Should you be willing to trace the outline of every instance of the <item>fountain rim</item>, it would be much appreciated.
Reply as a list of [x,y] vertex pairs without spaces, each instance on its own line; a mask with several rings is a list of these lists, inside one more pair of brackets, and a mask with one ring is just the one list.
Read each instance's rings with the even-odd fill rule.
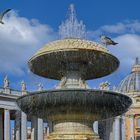
[[[48,54],[53,52],[66,51],[77,51],[81,50],[94,51],[92,50],[104,53],[106,53],[112,56],[112,55],[108,49],[101,44],[94,41],[84,39],[76,38],[66,38],[64,39],[60,39],[50,42],[46,44],[41,48],[38,50],[37,51],[34,55],[29,58],[28,63],[29,65],[30,61],[32,61],[34,59],[47,53]],[[67,48],[63,48],[59,49],[61,48],[54,49],[47,51],[46,50],[44,51],[44,49],[53,44],[54,46],[54,44],[59,42],[62,41],[70,41],[68,40],[72,41],[73,40],[77,40],[82,42],[91,43],[94,45],[91,46],[95,46],[93,48],[84,48],[80,47],[79,48],[77,47]],[[97,48],[101,48],[96,50],[95,48],[94,48],[96,46]],[[118,57],[116,57],[113,55],[116,59]],[[42,49],[43,51],[41,51]],[[101,49],[103,50],[100,50]],[[95,43],[95,45],[94,44]]]
[[[33,96],[38,94],[42,94],[48,92],[52,92],[59,91],[57,92],[70,91],[96,91],[100,92],[101,91],[105,93],[106,94],[111,94],[109,93],[116,95],[120,96],[119,95],[126,97],[128,97],[129,99],[129,97],[121,92],[109,90],[105,90],[95,89],[78,89],[74,88],[72,89],[54,89],[46,90],[31,92],[27,92],[30,94],[27,94],[23,95],[16,100],[17,101],[25,97],[29,96]],[[98,94],[100,93],[95,93]]]
[[[86,72],[89,67],[91,70],[90,74],[86,75],[82,74],[83,78],[83,79],[87,80],[94,79],[109,75],[110,74],[114,72],[119,68],[120,62],[117,57],[112,54],[109,50],[102,45],[96,42],[92,41],[85,40],[79,39],[75,39],[67,38],[69,39],[58,40],[51,42],[47,44],[36,52],[28,61],[28,66],[30,70],[31,71],[35,74],[39,75],[39,76],[57,80],[60,80],[65,74],[67,70],[65,69],[67,68],[60,69],[59,66],[62,62],[65,64],[69,62],[78,62],[79,64],[84,62],[88,63],[86,65]],[[91,56],[94,56],[94,55],[98,57],[103,56],[107,61],[107,58],[113,59],[112,60],[115,65],[116,66],[112,66],[111,70],[104,68],[109,66],[109,64],[105,63],[104,64],[102,72],[100,71],[98,67],[95,71],[92,70],[95,64],[95,59],[97,59]],[[43,60],[44,63],[39,65],[45,69],[45,71],[40,70],[40,68],[37,68],[36,63],[36,62],[39,63]],[[49,66],[49,62],[50,63],[53,62],[52,64],[55,64],[55,68],[56,70],[55,72],[50,70],[54,69],[54,66]],[[96,71],[98,74],[95,76]],[[99,60],[101,61],[100,57]]]
[[[77,116],[76,117],[75,119],[80,118],[78,117],[80,113],[83,116],[79,117],[83,120],[85,119],[84,111],[85,112],[89,114],[89,119],[87,119],[91,121],[96,120],[100,120],[110,118],[121,115],[122,114],[129,110],[132,104],[132,99],[126,95],[123,94],[115,91],[102,90],[94,89],[61,89],[63,90],[58,89],[54,89],[52,90],[48,90],[33,92],[27,95],[24,95],[20,97],[16,100],[17,106],[24,112],[31,114],[29,115],[35,115],[41,118],[45,118],[45,119],[57,121],[57,120],[62,119],[62,115],[66,120],[68,116],[63,116],[63,113],[60,116],[57,110],[52,118],[52,114],[53,115],[51,111],[53,108],[55,109],[57,109],[59,103],[61,104],[62,103],[63,108],[60,108],[59,112],[60,111],[66,111],[65,104],[69,103],[67,101],[67,99],[65,100],[60,101],[60,98],[56,98],[58,99],[58,102],[54,104],[56,105],[55,106],[51,106],[53,107],[44,111],[44,114],[41,115],[37,113],[34,112],[36,112],[34,109],[32,113],[27,112],[30,107],[27,105],[24,104],[23,101],[27,101],[30,105],[30,100],[34,98],[35,96],[36,100],[38,96],[45,99],[43,102],[48,99],[46,97],[46,95],[50,95],[52,97],[57,94],[58,96],[60,91],[60,96],[58,97],[62,96],[62,94],[66,97],[67,94],[69,96],[67,97],[72,97],[72,101],[76,101],[75,100],[76,95],[83,95],[80,97],[80,101],[82,103],[76,105],[69,113],[72,115],[73,113]],[[91,103],[94,103],[94,101],[96,102],[97,95],[100,99],[104,99],[104,96],[109,97],[110,95],[112,102],[114,102],[113,106],[111,104],[108,106],[107,104],[107,110],[109,107],[110,106],[112,111],[113,108],[112,108],[116,103],[119,105],[119,101],[117,99],[116,101],[111,97],[115,97],[114,96],[118,99],[124,99],[128,101],[124,108],[120,110],[119,108],[117,109],[118,108],[114,109],[118,112],[111,111],[108,115],[109,116],[103,116],[103,114],[94,107],[93,107]],[[83,102],[81,99],[81,97],[84,97],[84,95],[87,95],[86,97],[88,97],[89,101],[89,103]],[[97,106],[103,111],[105,111],[103,107],[101,107],[98,103],[99,100],[97,102]],[[87,105],[83,108],[85,109],[81,111],[81,105]],[[106,99],[104,103],[103,101],[103,105],[108,102]],[[25,108],[22,108],[21,104],[23,103],[23,107],[25,105]],[[87,112],[87,107],[91,110]],[[41,101],[40,99],[40,103],[36,106],[40,106]],[[48,102],[50,104],[54,102],[52,100],[51,103]],[[24,110],[27,106],[27,111],[25,110]],[[57,115],[59,115],[59,119],[57,117],[56,119]],[[50,114],[46,114],[46,111],[49,113]],[[93,100],[90,99],[92,96]],[[98,116],[99,118],[97,119],[96,117]],[[72,92],[72,96],[70,95]],[[76,113],[78,110],[78,114]],[[95,116],[95,112],[97,113]],[[48,106],[44,105],[46,106],[45,108]],[[31,107],[32,108],[34,105]],[[68,118],[71,119],[73,118]],[[89,97],[88,95],[89,94]],[[49,102],[49,99],[48,100]]]

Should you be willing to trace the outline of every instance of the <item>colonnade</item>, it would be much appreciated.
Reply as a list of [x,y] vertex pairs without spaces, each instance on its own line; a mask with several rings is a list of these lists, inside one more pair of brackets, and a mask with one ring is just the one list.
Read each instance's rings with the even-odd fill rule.
[[[1,87],[0,93],[2,98],[5,97],[5,101],[1,99],[1,104],[0,102],[1,106],[4,101],[5,105],[0,108],[0,140],[44,140],[44,123],[42,119],[34,117],[29,117],[23,112],[18,108],[15,102],[17,98],[23,95],[27,94],[26,89],[26,85],[24,81],[21,82],[21,91],[17,91],[11,90],[9,85],[10,83],[7,76],[4,79],[4,85],[2,89]],[[31,123],[30,135],[28,132],[29,128],[29,127],[27,124],[29,120]],[[39,85],[39,89],[37,90],[42,90],[42,85]],[[13,124],[11,127],[11,120],[13,120]],[[12,103],[13,106],[11,106],[11,101]],[[13,98],[14,95],[14,100]],[[14,105],[14,109],[13,107]]]

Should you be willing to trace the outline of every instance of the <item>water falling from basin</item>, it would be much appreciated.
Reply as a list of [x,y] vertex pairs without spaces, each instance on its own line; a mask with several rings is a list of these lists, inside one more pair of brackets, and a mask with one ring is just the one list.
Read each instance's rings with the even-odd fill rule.
[[85,27],[82,22],[79,23],[76,17],[75,12],[73,5],[70,5],[70,15],[68,19],[61,25],[59,31],[61,39],[50,43],[45,46],[38,51],[28,62],[30,70],[37,75],[53,79],[61,80],[55,90],[41,91],[35,92],[31,94],[20,97],[17,101],[17,103],[21,110],[30,115],[36,116],[40,118],[44,118],[53,123],[52,128],[52,132],[47,139],[52,140],[94,140],[99,140],[99,136],[92,131],[92,123],[95,121],[117,116],[127,111],[132,102],[130,98],[125,95],[116,92],[103,90],[96,90],[90,89],[88,85],[86,84],[86,80],[94,79],[108,75],[115,71],[119,66],[119,60],[114,56],[103,46],[97,43],[92,41],[84,40],[86,31],[85,32]]

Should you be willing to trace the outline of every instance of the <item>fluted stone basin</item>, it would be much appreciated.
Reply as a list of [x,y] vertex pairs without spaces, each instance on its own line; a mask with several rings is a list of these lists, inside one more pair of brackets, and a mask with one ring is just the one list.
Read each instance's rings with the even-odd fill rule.
[[82,78],[83,79],[87,80],[102,77],[107,75],[113,72],[118,68],[119,64],[119,63],[118,59],[114,56],[104,47],[102,45],[92,41],[83,40],[79,39],[65,39],[56,41],[53,42],[48,44],[44,47],[39,50],[29,61],[29,67],[33,73],[34,73],[41,76],[53,79],[57,79],[60,80],[67,72],[68,71],[74,70],[79,72]]
[[36,116],[40,118],[44,118],[48,120],[54,121],[61,120],[69,120],[92,121],[104,119],[120,115],[125,112],[126,112],[128,108],[131,104],[132,102],[130,98],[129,97],[119,93],[110,91],[106,91],[87,89],[88,90],[80,89],[70,89],[68,90],[54,90],[38,92],[33,93],[29,95],[27,95],[20,97],[17,101],[17,103],[22,110],[24,112],[30,115]]

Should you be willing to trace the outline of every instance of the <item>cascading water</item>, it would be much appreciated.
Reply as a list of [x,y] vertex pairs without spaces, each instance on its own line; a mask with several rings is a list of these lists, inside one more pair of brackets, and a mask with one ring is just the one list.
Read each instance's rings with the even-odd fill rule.
[[82,21],[79,22],[76,16],[76,12],[74,8],[74,6],[75,5],[71,4],[69,9],[68,20],[67,18],[65,22],[61,22],[63,23],[59,26],[59,34],[61,39],[70,38],[78,38],[85,39],[86,37],[86,28]]
[[85,81],[105,76],[110,74],[118,68],[119,64],[119,60],[114,56],[103,46],[95,42],[82,39],[86,36],[85,26],[82,22],[78,22],[73,5],[70,5],[70,13],[69,17],[59,28],[59,32],[61,39],[50,43],[45,46],[36,53],[28,62],[30,70],[37,75],[53,79],[61,80],[56,89],[52,90],[42,91],[38,91],[26,96],[21,97],[16,101],[21,110],[30,115],[36,116],[40,118],[44,118],[53,123],[52,127],[52,131],[48,138],[50,140],[99,140],[99,136],[92,131],[92,125],[94,121],[99,120],[105,119],[117,116],[127,111],[132,102],[128,96],[111,91],[90,89]]

